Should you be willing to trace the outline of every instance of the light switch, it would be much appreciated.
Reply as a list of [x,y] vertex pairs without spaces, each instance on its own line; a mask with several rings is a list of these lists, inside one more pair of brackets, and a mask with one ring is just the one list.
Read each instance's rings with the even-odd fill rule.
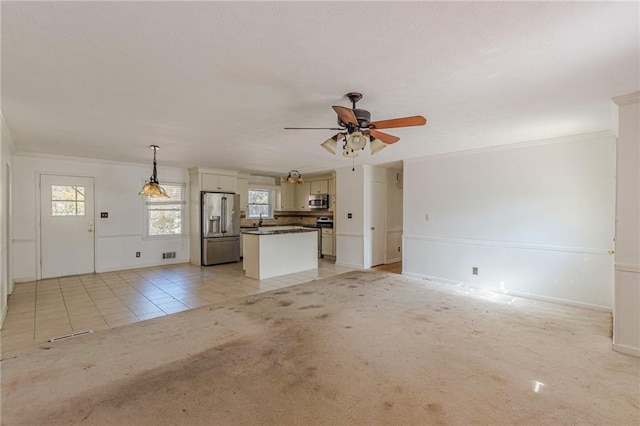
[[430,220],[430,216],[429,214],[425,214],[425,221],[429,221]]

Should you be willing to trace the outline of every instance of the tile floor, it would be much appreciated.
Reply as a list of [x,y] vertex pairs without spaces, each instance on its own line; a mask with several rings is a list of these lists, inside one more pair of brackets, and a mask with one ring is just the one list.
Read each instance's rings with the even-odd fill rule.
[[210,267],[201,267],[189,264],[181,264],[105,273],[74,276],[16,284],[14,292],[9,296],[7,315],[0,334],[1,348],[2,353],[43,343],[53,338],[89,330],[95,331],[115,327],[207,305],[230,299],[268,291],[346,272],[352,269],[338,266],[320,258],[319,269],[259,281],[244,276],[241,262]]

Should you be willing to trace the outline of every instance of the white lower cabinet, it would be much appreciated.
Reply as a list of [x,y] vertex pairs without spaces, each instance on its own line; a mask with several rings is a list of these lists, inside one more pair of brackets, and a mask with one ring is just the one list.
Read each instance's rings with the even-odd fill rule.
[[330,228],[322,228],[322,255],[326,255],[333,256],[334,254],[334,246],[333,242],[334,238],[334,229]]

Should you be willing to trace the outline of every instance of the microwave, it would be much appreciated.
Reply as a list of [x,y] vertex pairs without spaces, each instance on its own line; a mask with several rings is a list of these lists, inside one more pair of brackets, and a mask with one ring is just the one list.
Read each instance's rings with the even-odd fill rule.
[[329,209],[329,194],[313,194],[308,196],[308,203],[309,209]]

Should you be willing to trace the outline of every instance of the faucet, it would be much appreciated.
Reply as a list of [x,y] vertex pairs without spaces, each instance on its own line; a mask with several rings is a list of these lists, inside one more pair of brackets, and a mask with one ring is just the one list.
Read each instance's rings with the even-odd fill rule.
[[260,213],[258,225],[259,227],[262,226],[263,222],[262,213]]

